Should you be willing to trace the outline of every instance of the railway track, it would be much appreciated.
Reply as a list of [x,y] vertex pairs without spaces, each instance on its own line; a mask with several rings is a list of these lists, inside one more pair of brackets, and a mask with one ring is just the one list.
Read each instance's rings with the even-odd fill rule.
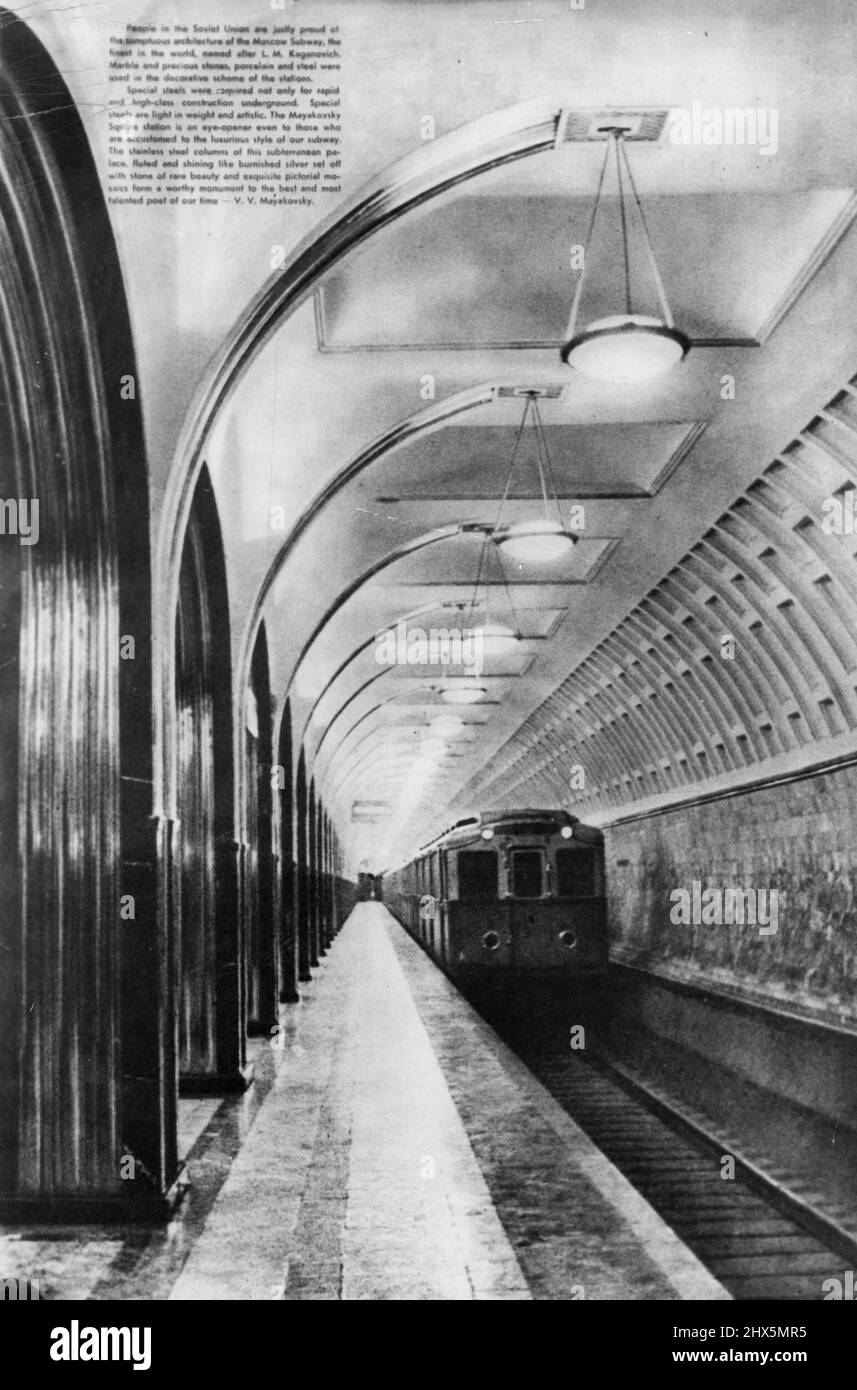
[[[857,1268],[857,1242],[835,1219],[813,1206],[814,1193],[796,1191],[737,1155],[720,1140],[602,1057],[584,1057],[579,1053],[537,1050],[522,1037],[521,1027],[505,1027],[503,1018],[492,1017],[490,1021],[560,1104],[737,1300],[823,1300],[825,1279],[843,1279],[845,1270]],[[732,1152],[735,1178],[724,1179],[722,1159]]]

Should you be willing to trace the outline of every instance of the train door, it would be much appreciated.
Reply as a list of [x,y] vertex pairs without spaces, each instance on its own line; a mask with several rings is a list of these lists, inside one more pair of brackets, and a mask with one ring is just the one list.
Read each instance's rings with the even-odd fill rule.
[[511,872],[512,896],[516,899],[527,899],[540,898],[543,893],[544,869],[544,856],[542,850],[537,848],[522,848],[511,851]]
[[457,879],[457,899],[452,905],[450,914],[451,954],[450,964],[455,965],[462,961],[479,962],[483,969],[498,970],[513,964],[512,948],[507,924],[510,919],[511,907],[499,903],[499,866],[497,850],[461,848],[456,855]]
[[440,958],[446,962],[447,956],[448,928],[448,855],[446,850],[442,849],[439,852],[439,885],[438,924],[439,940],[438,945]]
[[428,891],[432,899],[432,905],[431,914],[428,921],[429,943],[432,953],[436,953],[437,947],[436,933],[437,923],[437,910],[438,884],[437,865],[438,857],[437,852],[432,852],[429,857],[429,882]]
[[542,848],[532,846],[511,849],[509,878],[512,900],[510,911],[510,944],[511,964],[524,966],[531,963],[534,943],[534,930],[537,925],[537,916],[533,905],[543,897],[545,882],[545,856]]

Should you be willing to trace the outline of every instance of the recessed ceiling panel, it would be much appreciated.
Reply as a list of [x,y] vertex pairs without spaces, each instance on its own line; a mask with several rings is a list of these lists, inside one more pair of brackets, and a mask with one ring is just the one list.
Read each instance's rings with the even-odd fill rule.
[[[584,584],[592,579],[613,545],[612,537],[590,537],[583,535],[567,558],[548,564],[522,564],[506,560],[500,570],[493,546],[483,567],[480,582],[480,594],[485,583],[502,591],[504,582],[543,586],[548,585]],[[441,557],[428,548],[398,563],[396,577],[397,586],[443,584],[446,598],[458,597],[448,592],[450,585],[468,586],[472,595],[479,562],[478,548],[474,546],[447,547]]]
[[[654,493],[695,443],[704,427],[697,421],[661,421],[652,423],[600,423],[596,425],[544,424],[557,495],[566,499],[605,496],[645,496]],[[372,473],[377,501],[438,499],[455,500],[498,498],[504,493],[517,433],[515,425],[490,425],[476,429],[455,425],[421,438],[378,465]],[[526,429],[518,454],[509,495],[511,499],[541,498],[536,456],[536,430]]]
[[[459,585],[455,606],[450,602],[443,610],[439,606],[404,622],[405,628],[421,627],[429,632],[431,628],[446,629],[462,626],[477,625],[484,617],[484,604],[477,607],[470,616],[473,587],[471,582],[469,589]],[[516,584],[514,593],[515,609],[520,632],[526,636],[547,637],[553,633],[565,615],[566,609],[547,602],[544,606],[536,607],[534,601],[538,594],[535,589],[523,590]],[[394,628],[397,621],[395,610],[401,610],[401,592],[392,586],[383,586],[382,597],[384,614],[378,605],[378,632],[382,633]],[[425,587],[426,603],[431,601],[432,588]]]
[[[323,350],[560,346],[564,339],[577,273],[571,269],[571,248],[584,246],[593,199],[575,196],[530,197],[463,197],[415,213],[380,233],[327,278],[317,297],[319,345]],[[697,342],[758,341],[814,268],[820,254],[843,232],[853,214],[850,189],[755,195],[716,192],[689,197],[647,196],[644,210],[676,322]],[[619,204],[615,196],[606,198],[598,218],[581,312],[586,321],[622,310]],[[656,311],[657,295],[641,238],[631,226],[631,269],[636,312]],[[658,150],[631,154],[631,158],[658,159]]]

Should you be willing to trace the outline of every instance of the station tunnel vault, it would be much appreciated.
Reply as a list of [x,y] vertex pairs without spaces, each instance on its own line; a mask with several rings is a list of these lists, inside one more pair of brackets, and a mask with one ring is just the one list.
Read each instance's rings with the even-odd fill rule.
[[[351,805],[378,792],[376,764],[391,752],[395,704],[353,673],[371,658],[372,629],[352,632],[349,604],[402,573],[401,588],[437,590],[455,571],[453,548],[483,523],[448,521],[457,494],[422,495],[415,483],[468,411],[505,410],[512,382],[451,389],[447,403],[388,422],[371,443],[356,435],[302,500],[281,550],[266,552],[254,593],[236,613],[236,531],[210,437],[255,359],[334,266],[414,210],[431,226],[428,205],[474,177],[553,152],[561,112],[498,116],[473,136],[407,161],[317,234],[251,304],[204,379],[179,446],[158,550],[159,586],[152,592],[147,463],[139,403],[120,383],[137,375],[129,314],[113,232],[86,136],[55,64],[23,23],[0,23],[0,230],[4,496],[43,498],[39,546],[0,551],[5,602],[0,642],[3,759],[16,770],[0,792],[0,838],[13,871],[3,876],[4,918],[14,924],[0,986],[3,1124],[0,1210],[110,1216],[168,1211],[179,1176],[177,1097],[242,1091],[249,1082],[248,1041],[277,1033],[279,1004],[297,1002],[354,898]],[[827,1022],[857,1026],[857,915],[854,904],[857,803],[857,542],[847,511],[857,485],[857,375],[819,399],[804,428],[764,463],[720,515],[701,517],[692,545],[577,660],[567,652],[561,679],[538,674],[515,723],[460,784],[447,780],[417,828],[426,835],[475,807],[560,806],[603,831],[612,954],[616,966],[660,972],[663,980],[729,989],[746,1002],[788,1002]],[[672,887],[692,883],[775,888],[789,908],[773,938],[668,930],[662,909]],[[567,597],[536,610],[530,655],[553,640]],[[304,696],[295,675],[340,622],[320,681]],[[611,547],[605,544],[577,585],[610,589]],[[857,1123],[853,1099],[836,1092],[824,1104]],[[424,679],[416,705],[437,713],[437,691]],[[467,498],[475,506],[496,500],[486,487]],[[323,570],[331,592],[302,582]],[[338,550],[346,520],[358,542]],[[486,722],[507,691],[485,701]]]

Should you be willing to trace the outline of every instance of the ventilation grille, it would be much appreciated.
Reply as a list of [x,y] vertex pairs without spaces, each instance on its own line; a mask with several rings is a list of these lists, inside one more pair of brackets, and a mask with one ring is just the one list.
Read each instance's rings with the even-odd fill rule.
[[523,398],[534,395],[540,399],[562,400],[567,389],[565,385],[553,385],[551,386],[498,386],[495,393],[496,399]]
[[556,144],[607,141],[607,129],[619,127],[624,130],[624,139],[630,142],[658,142],[663,135],[670,112],[668,108],[627,110],[591,109],[564,109],[560,114],[557,130]]

